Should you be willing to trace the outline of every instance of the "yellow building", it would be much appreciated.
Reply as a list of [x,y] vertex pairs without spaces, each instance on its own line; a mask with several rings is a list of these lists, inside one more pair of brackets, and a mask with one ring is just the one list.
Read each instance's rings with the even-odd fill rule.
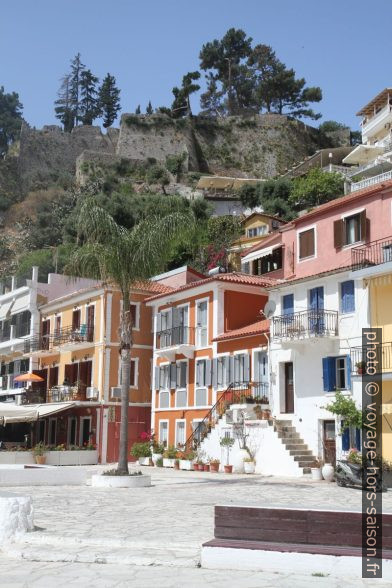
[[285,221],[272,215],[265,213],[255,212],[241,220],[242,222],[243,234],[235,241],[234,241],[229,251],[229,261],[232,271],[241,271],[241,254],[255,245],[261,243],[264,238],[274,231],[278,230],[281,225],[285,224]]

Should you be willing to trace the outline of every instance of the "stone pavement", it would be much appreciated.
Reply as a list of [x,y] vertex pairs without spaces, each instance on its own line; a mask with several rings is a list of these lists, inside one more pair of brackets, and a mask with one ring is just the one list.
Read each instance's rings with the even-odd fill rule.
[[[127,490],[80,487],[36,487],[28,489],[34,504],[36,532],[27,535],[24,542],[6,546],[0,558],[0,586],[7,586],[137,586],[157,586],[176,588],[180,586],[235,586],[248,588],[270,586],[338,586],[332,578],[305,577],[291,578],[284,573],[279,575],[229,571],[223,572],[198,569],[200,545],[213,537],[213,508],[215,504],[247,504],[301,506],[361,510],[361,494],[359,490],[342,488],[325,482],[315,482],[306,478],[289,479],[176,471],[165,469],[139,468],[152,474],[153,487]],[[392,491],[383,495],[384,512],[392,512]],[[26,491],[27,489],[6,488],[10,491]],[[100,467],[90,467],[91,473]]]

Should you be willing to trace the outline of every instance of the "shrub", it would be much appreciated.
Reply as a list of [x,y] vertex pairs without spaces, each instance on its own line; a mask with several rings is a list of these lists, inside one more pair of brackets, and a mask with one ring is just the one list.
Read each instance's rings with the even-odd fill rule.
[[151,453],[150,447],[150,443],[148,441],[146,442],[142,442],[134,443],[131,449],[130,453],[133,457],[137,458],[150,457]]
[[176,447],[172,446],[170,446],[164,451],[163,456],[164,458],[171,459],[176,459],[178,451]]

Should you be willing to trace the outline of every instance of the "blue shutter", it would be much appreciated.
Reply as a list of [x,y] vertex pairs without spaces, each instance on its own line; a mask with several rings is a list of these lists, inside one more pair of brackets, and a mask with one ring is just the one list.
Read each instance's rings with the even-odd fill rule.
[[[342,436],[342,451],[348,451],[350,448],[350,432],[349,428],[347,428],[343,431]],[[343,430],[344,425],[344,421],[342,421],[341,426]]]
[[294,312],[294,296],[293,294],[290,294],[283,296],[283,315],[287,315],[295,313]]
[[336,357],[327,357],[322,359],[323,373],[323,388],[326,392],[330,391],[334,391],[336,387]]
[[358,428],[356,428],[356,434],[355,445],[357,450],[360,451],[361,451],[361,430]]
[[343,282],[341,284],[341,307],[342,313],[347,313],[355,311],[355,303],[354,284],[354,280]]
[[347,383],[346,387],[347,389],[351,389],[351,359],[350,355],[347,355],[346,358],[346,383]]

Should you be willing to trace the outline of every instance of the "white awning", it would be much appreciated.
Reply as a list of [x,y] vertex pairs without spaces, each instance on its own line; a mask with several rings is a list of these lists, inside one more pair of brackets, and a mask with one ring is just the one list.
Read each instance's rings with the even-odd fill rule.
[[8,318],[15,303],[15,299],[12,299],[5,303],[0,305],[0,320],[3,320]]
[[38,414],[39,418],[43,418],[63,411],[75,406],[75,402],[64,402],[62,403],[50,403],[35,405],[36,409],[38,410]]
[[35,422],[38,418],[38,410],[34,407],[21,406],[13,404],[0,403],[0,424],[5,425],[10,423],[27,422]]
[[0,396],[12,396],[16,395],[25,394],[26,393],[26,389],[24,388],[20,388],[16,389],[0,390]]
[[375,159],[379,155],[383,153],[383,148],[378,146],[372,145],[363,145],[361,144],[354,148],[342,161],[343,164],[347,164],[362,165],[369,163]]
[[271,254],[273,250],[280,246],[281,245],[276,245],[270,247],[255,251],[250,253],[242,258],[241,263],[246,263],[266,256]]

